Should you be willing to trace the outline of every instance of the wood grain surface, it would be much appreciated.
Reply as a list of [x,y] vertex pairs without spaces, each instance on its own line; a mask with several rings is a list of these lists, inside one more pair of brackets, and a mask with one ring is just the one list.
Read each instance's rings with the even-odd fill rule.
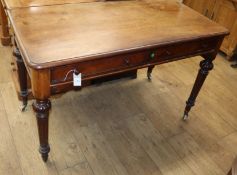
[[227,34],[227,30],[180,3],[173,1],[125,1],[117,2],[102,2],[61,5],[55,6],[35,7],[11,10],[9,14],[19,45],[25,60],[28,65],[35,68],[44,68],[57,65],[64,65],[71,62],[83,61],[89,58],[95,58],[113,55],[130,51],[140,50],[146,48],[169,43],[195,39],[196,38]]

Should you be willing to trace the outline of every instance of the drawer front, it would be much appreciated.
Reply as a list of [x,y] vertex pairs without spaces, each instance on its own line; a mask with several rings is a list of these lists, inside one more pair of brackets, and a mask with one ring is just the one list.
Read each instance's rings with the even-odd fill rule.
[[98,78],[89,80],[82,80],[82,86],[80,87],[74,87],[72,83],[71,82],[67,82],[58,84],[51,85],[51,94],[56,94],[64,92],[66,92],[73,89],[74,90],[79,90],[83,87],[99,84],[99,85],[103,83],[115,80],[123,79],[127,78],[126,79],[130,78],[131,79],[136,78],[137,74],[137,70],[136,69],[134,70],[128,71],[103,77]]
[[160,47],[151,51],[149,56],[151,64],[152,63],[159,63],[166,62],[173,59],[178,58],[186,57],[199,54],[204,53],[211,50],[215,49],[217,43],[217,39],[208,39],[206,40],[201,40],[198,42],[193,41],[176,44],[171,45],[167,46]]
[[94,76],[101,74],[104,74],[118,70],[120,70],[138,66],[146,63],[148,59],[148,54],[144,53],[146,52],[140,52],[142,53],[126,54],[125,54],[121,56],[117,56],[89,61],[82,62],[74,65],[68,65],[55,68],[51,70],[51,84],[56,84],[64,82],[72,81],[73,73],[74,70],[79,71],[77,72],[82,73],[82,78],[84,78]]
[[126,69],[152,65],[159,64],[195,55],[200,55],[203,53],[214,50],[218,41],[216,37],[211,39],[199,40],[179,43],[166,45],[167,46],[162,46],[152,49],[148,49],[144,51],[139,52],[120,55],[119,56],[107,57],[94,60],[86,61],[70,65],[56,67],[51,70],[51,84],[57,84],[72,81],[73,71],[75,70],[82,74],[82,78],[95,77],[98,75],[105,75],[112,72],[121,71]]

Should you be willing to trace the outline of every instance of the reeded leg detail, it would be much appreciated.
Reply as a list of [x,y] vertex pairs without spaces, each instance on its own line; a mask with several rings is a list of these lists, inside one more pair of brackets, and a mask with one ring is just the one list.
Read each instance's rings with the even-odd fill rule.
[[23,105],[21,109],[23,111],[25,111],[26,107],[27,107],[28,97],[27,79],[27,71],[18,48],[16,47],[15,46],[13,53],[13,54],[16,58],[17,66],[17,70],[19,82],[20,88],[20,95],[22,99]]
[[149,81],[151,81],[153,68],[156,66],[149,66],[147,72],[147,77]]
[[46,99],[48,100],[36,100],[33,104],[33,108],[36,113],[37,122],[38,128],[39,140],[40,144],[39,151],[41,154],[43,161],[46,162],[48,158],[48,154],[50,151],[50,147],[48,143],[48,127],[49,111],[51,108],[51,104],[50,100]]
[[214,60],[212,59],[208,58],[200,62],[200,69],[197,76],[196,80],[191,93],[188,100],[187,100],[185,109],[184,111],[183,120],[187,120],[188,118],[188,114],[191,109],[195,104],[196,97],[197,97],[204,82],[210,70],[212,70],[214,66],[213,65],[212,61]]

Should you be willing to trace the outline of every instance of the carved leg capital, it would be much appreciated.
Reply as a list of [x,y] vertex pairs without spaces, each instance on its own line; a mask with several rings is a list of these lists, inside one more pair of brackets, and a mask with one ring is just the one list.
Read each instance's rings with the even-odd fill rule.
[[51,108],[51,104],[50,100],[46,99],[48,100],[36,100],[33,104],[33,108],[37,115],[37,117],[42,118],[46,118],[45,114],[48,113]]
[[201,74],[206,75],[208,75],[209,71],[213,69],[214,67],[213,63],[211,59],[204,59],[206,60],[202,60],[200,63],[200,68]]
[[49,111],[51,108],[51,104],[50,100],[46,99],[48,100],[36,100],[33,104],[33,108],[36,113],[37,123],[38,127],[38,131],[40,144],[39,151],[41,154],[43,161],[46,162],[48,158],[48,154],[50,151],[50,147],[48,143],[48,127]]

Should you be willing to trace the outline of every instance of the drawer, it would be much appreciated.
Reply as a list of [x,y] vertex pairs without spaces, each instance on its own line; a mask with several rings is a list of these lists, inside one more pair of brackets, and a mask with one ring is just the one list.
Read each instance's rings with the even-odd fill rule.
[[72,82],[67,82],[56,84],[51,85],[51,94],[57,94],[69,91],[70,90],[79,90],[83,87],[99,84],[99,85],[106,82],[122,79],[127,78],[133,79],[137,77],[137,70],[135,69],[136,70],[132,70],[116,74],[111,75],[104,77],[102,77],[90,80],[82,80],[82,85],[81,87],[77,87],[73,86]]
[[104,58],[88,61],[86,61],[79,63],[70,65],[62,66],[51,69],[51,84],[56,84],[65,82],[72,81],[73,74],[73,70],[77,70],[78,72],[82,73],[82,78],[92,77],[94,76],[106,74],[115,71],[117,71],[134,67],[147,63],[148,59],[148,55],[144,52],[139,52],[141,53],[125,54],[121,56],[117,56]]
[[184,43],[172,44],[167,46],[163,46],[150,51],[149,56],[151,64],[152,63],[159,63],[166,62],[173,59],[176,59],[184,57],[188,57],[190,56],[199,54],[204,53],[208,51],[210,51],[216,47],[217,43],[217,39],[207,39],[205,40],[200,40],[199,42],[195,41],[183,42]]
[[196,55],[200,55],[212,50],[215,49],[218,42],[217,38],[209,39],[183,42],[181,43],[171,44],[164,46],[157,47],[154,49],[149,49],[142,51],[134,53],[119,55],[120,56],[107,57],[94,60],[86,61],[74,64],[56,67],[51,69],[51,84],[57,84],[72,81],[73,71],[75,70],[82,74],[83,79],[89,78],[93,78],[102,75],[108,75],[112,72],[121,71],[131,68],[139,68],[171,61],[179,59]]

